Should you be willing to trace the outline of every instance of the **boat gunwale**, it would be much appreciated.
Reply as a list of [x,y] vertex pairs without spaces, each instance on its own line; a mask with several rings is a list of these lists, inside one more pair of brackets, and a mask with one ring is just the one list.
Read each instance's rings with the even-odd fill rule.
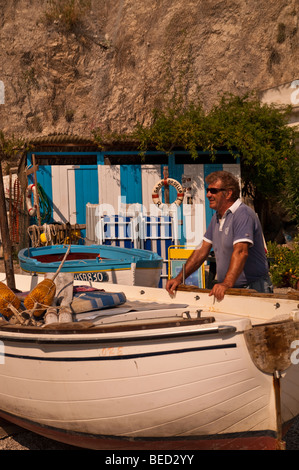
[[[156,340],[177,339],[186,337],[207,336],[211,335],[222,336],[234,335],[238,332],[236,327],[232,325],[215,322],[213,317],[210,317],[210,321],[205,323],[205,319],[191,319],[180,321],[176,320],[172,322],[162,322],[153,324],[123,325],[93,326],[82,329],[63,329],[64,324],[60,324],[59,329],[51,329],[13,325],[0,325],[0,341],[20,342],[40,344],[55,343],[66,343],[79,344],[101,342],[113,343],[118,342],[132,342]],[[112,336],[108,334],[127,333],[132,332],[132,335],[122,335]],[[192,329],[188,328],[195,326],[202,326],[202,328]],[[137,336],[135,332],[142,332]],[[5,332],[13,334],[5,335]]]
[[[70,253],[78,253],[79,251],[88,253],[88,252],[100,254],[99,251],[110,252],[108,251],[116,252],[124,254],[125,261],[129,261],[135,258],[139,258],[141,260],[154,260],[152,261],[162,260],[163,262],[163,258],[155,252],[148,250],[139,249],[135,248],[128,248],[110,245],[71,245],[71,249]],[[28,259],[35,259],[32,256],[39,252],[48,251],[53,254],[63,254],[67,248],[67,245],[49,245],[44,247],[32,247],[21,249],[19,252],[19,259],[23,258]],[[29,256],[24,253],[29,252]],[[31,257],[31,252],[33,254]]]
[[[299,291],[292,291],[285,293],[260,293],[254,290],[242,288],[229,288],[226,292],[226,297],[231,295],[232,296],[248,297],[261,298],[273,300],[277,299],[294,301],[299,300]],[[180,292],[209,294],[211,291],[211,289],[197,287],[195,286],[181,285],[179,285],[177,290]],[[298,302],[297,308],[299,308],[299,304]]]
[[[87,246],[81,245],[71,245],[70,254],[87,253],[99,254],[104,252],[105,259],[96,257],[92,258],[69,259],[65,260],[62,271],[76,274],[85,273],[91,273],[112,272],[126,270],[130,270],[135,263],[137,269],[162,269],[163,263],[163,258],[156,253],[148,250],[132,249],[107,245],[91,245]],[[66,246],[62,245],[51,245],[46,247],[35,247],[21,249],[18,255],[21,269],[25,272],[32,272],[40,274],[51,273],[56,271],[60,265],[61,261],[41,261],[35,257],[45,256],[48,249],[48,256],[55,256],[64,255]],[[120,254],[122,257],[113,256],[114,253]],[[29,251],[29,256],[25,254]]]

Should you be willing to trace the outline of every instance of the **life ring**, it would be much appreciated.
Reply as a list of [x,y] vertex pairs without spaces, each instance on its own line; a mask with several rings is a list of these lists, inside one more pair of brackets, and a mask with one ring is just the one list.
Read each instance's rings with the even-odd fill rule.
[[152,199],[153,201],[158,207],[162,205],[162,203],[159,197],[159,192],[164,185],[170,185],[174,187],[177,191],[177,198],[174,203],[178,206],[180,206],[183,200],[184,196],[184,192],[183,188],[179,182],[171,178],[167,178],[165,179],[161,179],[154,187],[152,191]]
[[[28,212],[31,217],[34,217],[36,214],[36,205],[37,195],[36,188],[35,184],[31,184],[27,187],[26,192],[26,205]],[[31,197],[32,193],[33,194],[34,202],[34,206],[32,206]]]

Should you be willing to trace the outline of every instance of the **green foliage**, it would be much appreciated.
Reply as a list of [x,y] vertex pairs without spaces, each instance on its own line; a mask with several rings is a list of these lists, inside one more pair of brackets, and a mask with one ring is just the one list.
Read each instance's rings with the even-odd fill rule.
[[61,28],[67,32],[73,32],[76,28],[81,22],[83,16],[90,7],[91,5],[90,0],[49,0],[49,4],[45,14],[46,23],[51,24],[55,22],[61,26]]
[[115,132],[105,132],[99,127],[92,130],[93,139],[101,150],[107,149],[107,147],[112,146],[115,148],[117,146],[126,146],[127,144],[131,144],[134,140],[134,136],[131,134],[122,134]]
[[15,138],[13,135],[11,138],[7,138],[4,134],[2,130],[0,130],[0,160],[10,160],[17,156],[19,152],[24,150],[25,148],[25,142],[24,140],[20,138]]
[[296,156],[295,142],[296,134],[295,130],[287,125],[287,118],[291,111],[290,107],[279,109],[271,105],[263,104],[256,98],[251,98],[247,95],[241,98],[231,95],[226,95],[221,99],[219,104],[213,108],[208,117],[215,130],[213,137],[213,146],[218,147],[226,147],[230,149],[236,149],[241,159],[242,171],[242,177],[245,195],[261,194],[266,197],[274,194],[282,188],[284,183],[283,176],[288,165]]
[[161,110],[153,112],[152,126],[146,128],[139,123],[135,133],[135,139],[140,142],[139,148],[143,152],[151,148],[169,153],[175,148],[181,148],[190,152],[194,159],[199,158],[197,150],[202,150],[210,152],[212,162],[218,149],[227,149],[236,157],[240,157],[243,188],[243,193],[257,199],[261,197],[265,199],[281,194],[287,186],[288,190],[284,192],[282,200],[289,215],[299,223],[298,205],[293,202],[298,201],[299,191],[294,172],[298,167],[298,155],[296,151],[295,142],[298,133],[294,128],[287,125],[288,117],[291,111],[291,107],[281,108],[262,103],[257,97],[246,95],[242,97],[226,94],[220,100],[208,113],[204,112],[200,103],[193,103],[184,109],[176,105],[169,107],[165,111]]
[[298,151],[293,157],[288,159],[286,163],[285,171],[284,176],[284,183],[283,187],[279,196],[279,200],[280,204],[284,207],[288,214],[291,220],[294,220],[299,227],[299,186],[298,182],[299,172],[299,156]]
[[294,240],[292,249],[284,245],[279,245],[275,242],[269,242],[267,245],[269,258],[272,258],[273,260],[270,264],[270,273],[273,284],[276,287],[291,287],[296,288],[299,280],[299,235]]
[[182,147],[190,152],[193,157],[197,159],[197,151],[198,147],[206,148],[208,144],[205,116],[201,104],[191,104],[188,109],[180,109],[178,106],[170,107],[164,112],[161,110],[155,110],[153,114],[153,125],[148,129],[138,124],[134,136],[140,143],[139,149],[144,152],[150,147],[154,147],[156,150],[170,153],[175,148]]

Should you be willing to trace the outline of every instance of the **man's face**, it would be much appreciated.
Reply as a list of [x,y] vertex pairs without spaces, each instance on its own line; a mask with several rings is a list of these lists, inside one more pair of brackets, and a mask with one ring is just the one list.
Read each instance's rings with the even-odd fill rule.
[[[223,214],[227,208],[227,196],[226,198],[227,191],[223,189],[223,184],[220,179],[215,182],[209,184],[207,190],[207,197],[209,201],[210,207],[210,208],[215,210],[221,214]],[[213,192],[213,189],[218,190],[217,192]],[[211,191],[209,190],[211,187]]]

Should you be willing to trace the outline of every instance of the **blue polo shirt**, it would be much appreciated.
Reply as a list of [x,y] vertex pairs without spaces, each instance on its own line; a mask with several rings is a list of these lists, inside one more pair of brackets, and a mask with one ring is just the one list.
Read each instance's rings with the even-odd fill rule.
[[261,225],[256,214],[250,207],[243,203],[238,199],[226,212],[220,220],[216,212],[213,216],[211,222],[204,236],[204,240],[212,244],[216,259],[217,273],[217,278],[218,282],[223,282],[229,266],[234,244],[241,242],[247,242],[250,244],[249,251],[249,255],[246,261],[243,271],[237,280],[234,287],[242,287],[268,274],[268,264],[266,256],[264,240]]

